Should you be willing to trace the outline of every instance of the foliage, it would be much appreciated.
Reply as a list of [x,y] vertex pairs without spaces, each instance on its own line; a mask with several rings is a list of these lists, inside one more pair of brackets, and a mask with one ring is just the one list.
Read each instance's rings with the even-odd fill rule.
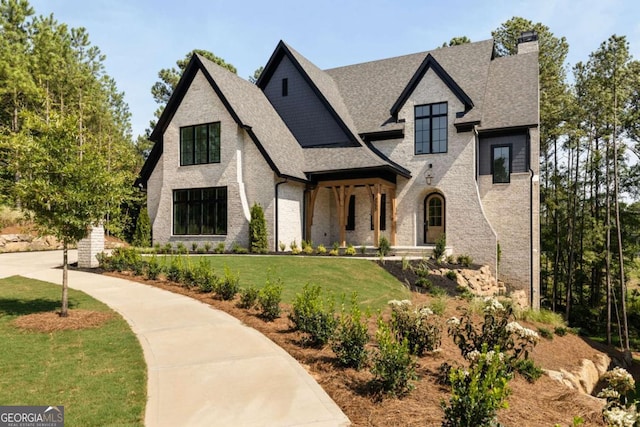
[[436,297],[430,302],[429,307],[434,315],[440,316],[444,314],[448,304],[448,299],[446,295],[441,295]]
[[192,274],[192,285],[198,287],[200,291],[206,293],[214,291],[218,288],[218,279],[209,264],[203,257],[198,262],[197,266],[193,269]]
[[225,243],[223,242],[219,242],[214,250],[214,253],[219,254],[223,254],[225,251]]
[[321,347],[328,343],[337,325],[337,321],[334,312],[333,302],[327,303],[321,296],[321,288],[308,283],[304,285],[302,292],[296,295],[289,318],[295,328],[304,334],[302,340],[303,344],[316,347]]
[[428,291],[432,290],[433,284],[429,278],[425,277],[420,277],[420,278],[416,280],[415,285],[416,286],[424,289]]
[[258,298],[258,305],[260,309],[262,318],[266,321],[272,321],[279,317],[281,312],[280,304],[283,288],[281,279],[274,280],[268,279],[264,287],[259,291]]
[[147,280],[157,280],[159,276],[163,271],[162,264],[159,262],[157,257],[154,254],[147,263],[147,267],[145,272]]
[[240,299],[237,305],[241,308],[249,309],[255,306],[257,302],[259,294],[259,290],[253,286],[249,286],[240,290]]
[[267,227],[263,209],[259,204],[255,203],[251,208],[251,216],[249,224],[249,247],[251,253],[267,253],[268,247]]
[[440,262],[445,254],[446,248],[446,236],[444,232],[438,239],[433,250],[433,258],[437,261],[435,262]]
[[292,254],[295,255],[299,254],[301,250],[300,249],[297,244],[296,240],[295,240],[290,243],[290,249]]
[[457,257],[457,263],[465,267],[469,267],[472,263],[473,262],[472,257],[466,254],[462,254]]
[[457,279],[457,275],[456,271],[452,270],[448,270],[446,274],[445,275],[447,278],[453,281],[456,281]]
[[339,254],[339,249],[332,248],[329,252],[329,255],[332,256],[338,256]]
[[543,338],[550,340],[553,340],[553,333],[550,329],[543,327],[538,327],[537,330],[538,334]]
[[182,257],[176,256],[177,257],[172,257],[170,265],[167,271],[167,279],[175,283],[181,283],[184,278],[184,266],[183,268],[184,263]]
[[132,244],[138,247],[151,247],[151,226],[150,221],[146,207],[143,207],[140,212],[137,219]]
[[415,370],[416,363],[414,358],[409,351],[409,344],[407,340],[398,341],[396,336],[391,330],[389,325],[379,318],[376,339],[378,343],[378,349],[373,358],[373,365],[371,371],[374,376],[373,385],[380,390],[388,394],[395,396],[403,396],[413,389],[413,382],[417,377]]
[[348,244],[345,250],[344,254],[348,256],[352,256],[356,255],[356,251],[355,247],[351,244]]
[[391,247],[390,243],[386,237],[382,235],[379,239],[378,244],[378,252],[382,257],[386,256],[390,253],[391,249]]
[[606,399],[606,404],[603,409],[603,417],[609,426],[632,427],[640,420],[640,415],[637,408],[639,402],[633,399],[633,395],[635,391],[635,379],[625,369],[617,367],[612,370],[607,372],[603,377],[607,382],[607,386],[598,395],[598,397]]
[[560,314],[551,311],[546,309],[542,309],[538,310],[528,308],[523,310],[516,310],[514,313],[517,320],[529,321],[530,322],[542,323],[550,326],[559,327],[566,327],[566,323]]
[[406,300],[401,301],[393,300],[389,302],[392,310],[391,329],[399,342],[406,340],[411,354],[418,356],[423,355],[425,351],[432,351],[438,348],[441,342],[441,332],[438,320],[430,308],[426,307],[412,309],[410,301]]
[[367,363],[368,354],[366,346],[370,338],[368,331],[367,321],[366,316],[364,319],[357,300],[357,294],[355,291],[352,295],[350,309],[348,313],[343,309],[334,335],[331,341],[331,347],[336,355],[339,364],[345,367],[350,367],[359,370]]
[[236,242],[234,242],[232,246],[231,252],[235,254],[248,254],[249,252],[247,248],[243,246]]
[[279,246],[280,252],[284,252],[286,249],[286,244],[283,242],[279,242]]
[[520,359],[511,363],[512,368],[526,379],[528,382],[533,383],[543,375],[544,371],[535,364],[533,360],[529,359]]
[[326,247],[324,245],[320,244],[319,244],[316,249],[316,252],[320,255],[324,255],[326,252]]
[[225,300],[232,300],[239,291],[239,273],[233,273],[226,265],[225,268],[224,278],[221,279],[215,289],[216,295]]
[[211,250],[212,246],[211,242],[205,242],[205,244],[203,246],[205,253],[209,253]]
[[479,327],[474,324],[471,314],[467,311],[458,319],[454,317],[448,320],[448,331],[454,342],[460,348],[462,355],[466,357],[469,353],[480,350],[485,346],[492,348],[498,347],[511,358],[515,360],[521,357],[528,358],[528,352],[538,343],[538,334],[534,331],[523,327],[513,320],[513,310],[511,306],[504,307],[497,299],[487,298],[484,303],[484,321]]
[[488,352],[486,343],[480,351],[476,351],[467,357],[470,362],[469,369],[455,368],[450,370],[449,379],[452,390],[452,394],[447,405],[442,401],[444,413],[443,427],[487,427],[496,425],[495,415],[499,409],[507,407],[506,399],[510,393],[508,386],[511,376],[502,354],[497,347]]
[[179,254],[188,254],[188,250],[186,246],[183,242],[178,242],[176,245],[176,252]]
[[310,244],[308,244],[304,247],[303,252],[307,255],[311,255],[314,253],[314,249],[312,245]]

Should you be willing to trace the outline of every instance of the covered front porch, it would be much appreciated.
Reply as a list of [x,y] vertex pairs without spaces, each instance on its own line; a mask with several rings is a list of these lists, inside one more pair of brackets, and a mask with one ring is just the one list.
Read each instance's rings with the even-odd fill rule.
[[319,181],[314,185],[307,188],[305,195],[305,205],[304,236],[305,240],[325,241],[337,241],[343,248],[348,243],[359,246],[367,245],[377,246],[380,238],[383,234],[388,236],[390,246],[396,246],[397,215],[396,183],[381,177],[371,178],[349,178]]

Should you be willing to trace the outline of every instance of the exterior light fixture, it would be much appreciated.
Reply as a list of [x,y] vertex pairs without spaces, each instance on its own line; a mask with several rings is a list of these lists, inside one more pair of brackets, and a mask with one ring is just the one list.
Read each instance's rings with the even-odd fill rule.
[[425,180],[427,185],[430,186],[431,186],[433,177],[431,172],[432,166],[432,164],[429,164],[428,167],[427,171],[425,174]]

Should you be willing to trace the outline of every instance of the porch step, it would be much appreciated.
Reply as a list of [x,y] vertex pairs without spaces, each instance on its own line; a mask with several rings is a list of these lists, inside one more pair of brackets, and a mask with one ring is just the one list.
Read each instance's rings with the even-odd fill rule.
[[431,256],[435,245],[428,245],[426,246],[417,246],[413,247],[401,246],[396,246],[392,247],[391,253],[396,256],[400,256],[416,258],[427,258]]

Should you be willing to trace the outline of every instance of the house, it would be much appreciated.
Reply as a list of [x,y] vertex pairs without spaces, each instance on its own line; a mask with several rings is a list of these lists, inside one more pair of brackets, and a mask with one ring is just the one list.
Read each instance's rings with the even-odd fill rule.
[[136,183],[146,189],[154,242],[237,243],[247,247],[250,206],[257,202],[265,209],[270,247],[277,251],[280,243],[307,240],[330,247],[333,243],[376,246],[382,235],[396,248],[430,247],[444,234],[450,253],[470,255],[475,262],[486,264],[504,281],[526,291],[534,308],[539,300],[539,126],[538,45],[536,33],[522,33],[516,56],[496,57],[493,39],[327,70],[320,69],[286,43],[280,41],[255,85],[197,55],[192,58],[150,138],[156,143]]

